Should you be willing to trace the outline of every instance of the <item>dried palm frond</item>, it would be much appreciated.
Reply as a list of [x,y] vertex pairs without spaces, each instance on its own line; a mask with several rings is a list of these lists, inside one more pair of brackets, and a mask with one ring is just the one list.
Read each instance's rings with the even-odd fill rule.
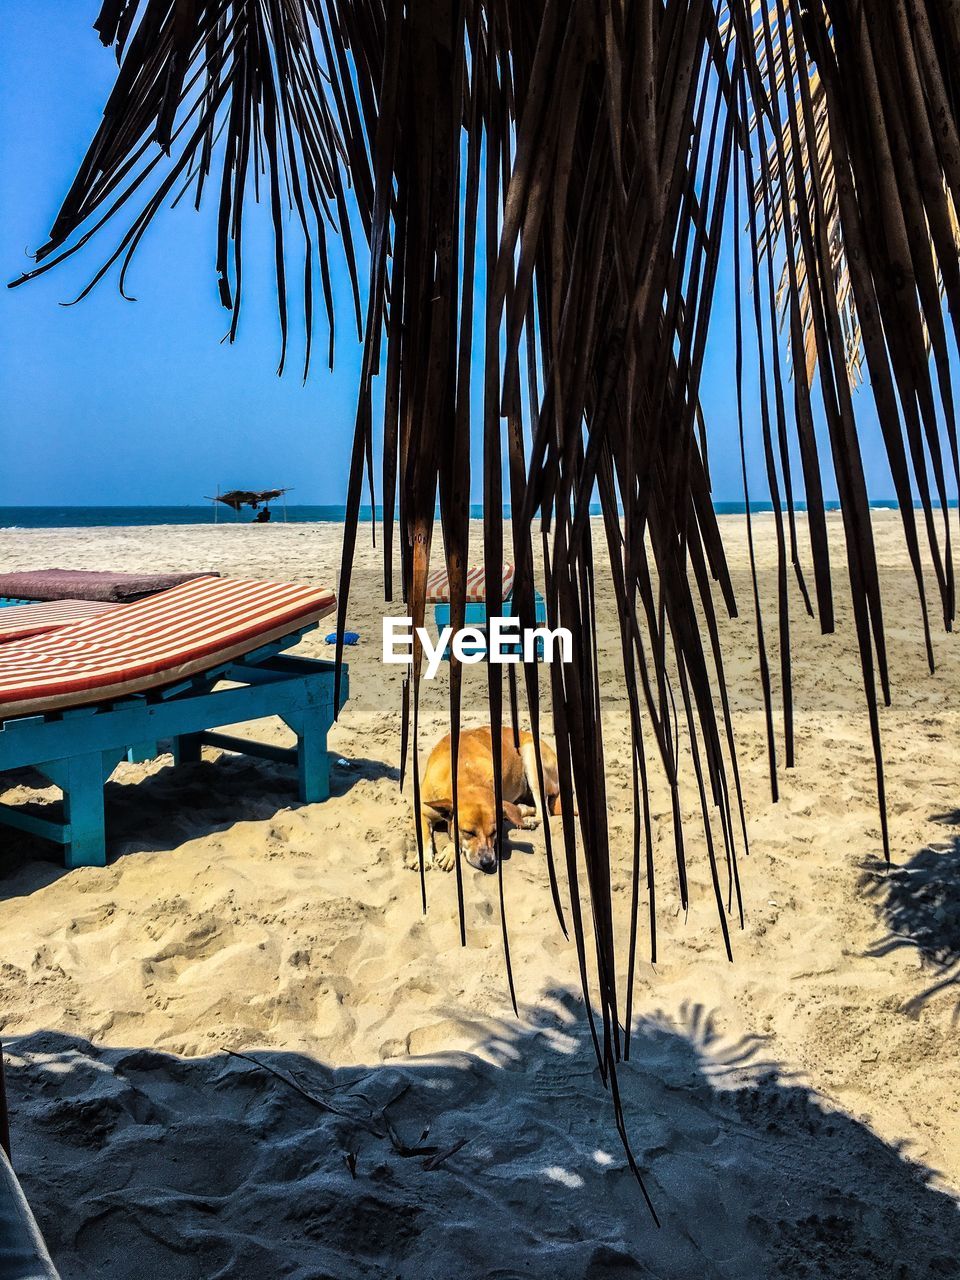
[[[659,766],[671,787],[676,882],[683,905],[689,898],[678,770],[682,740],[693,768],[721,928],[728,952],[728,902],[740,903],[737,858],[745,829],[713,590],[730,613],[737,609],[710,494],[699,393],[722,249],[735,260],[737,393],[742,440],[747,366],[757,363],[764,456],[777,527],[779,641],[786,764],[793,763],[789,568],[824,630],[833,629],[833,600],[816,421],[824,424],[841,504],[849,578],[887,847],[877,688],[890,701],[879,578],[848,369],[863,349],[918,584],[928,651],[932,657],[911,482],[917,483],[946,626],[955,616],[949,529],[936,523],[934,499],[946,506],[946,479],[926,343],[932,349],[954,471],[958,467],[953,398],[939,283],[960,323],[960,278],[955,237],[960,175],[955,67],[960,66],[960,11],[955,0],[464,0],[106,0],[96,27],[121,58],[117,87],[33,273],[46,270],[122,215],[128,227],[106,265],[129,258],[166,198],[218,188],[217,274],[234,333],[241,300],[242,232],[246,199],[263,185],[273,218],[283,351],[290,299],[286,266],[292,224],[304,251],[303,308],[308,356],[318,273],[333,335],[328,231],[336,228],[352,281],[364,348],[347,504],[340,609],[345,620],[364,474],[373,482],[375,377],[383,378],[384,594],[392,598],[393,508],[398,497],[403,600],[422,625],[438,498],[454,627],[464,622],[473,418],[481,423],[487,609],[499,613],[506,471],[520,623],[533,626],[535,545],[544,558],[548,617],[573,632],[574,662],[551,666],[549,695],[560,768],[564,848],[547,856],[560,921],[570,921],[600,1067],[616,1098],[616,1060],[628,1051],[632,985],[644,890],[654,956],[657,901],[648,775]],[[634,794],[633,895],[625,993],[618,985],[597,647],[592,498],[599,497],[620,627]],[[814,561],[812,602],[799,566],[790,437],[796,436]],[[778,767],[772,684],[754,566],[753,587],[773,791]],[[416,736],[422,652],[417,644],[404,702],[403,743]],[[369,246],[369,278],[362,302],[347,212],[355,206]],[[792,368],[819,371],[816,397],[809,377],[785,378],[778,330],[782,319]],[[501,672],[487,669],[491,723],[503,721]],[[542,720],[537,672],[523,672],[532,729]],[[450,712],[455,745],[460,725],[461,669],[452,662]],[[473,351],[483,355],[482,393],[472,394]]]
[[[809,80],[811,114],[815,123],[810,135],[817,146],[824,210],[832,253],[834,284],[843,331],[849,377],[853,387],[863,383],[863,343],[853,292],[842,229],[830,139],[827,98],[817,71],[811,66]],[[807,133],[800,138],[800,166],[792,165],[793,140],[789,126],[785,125],[781,137],[766,146],[770,178],[775,187],[781,181],[786,182],[788,203],[794,200],[794,185],[799,179],[806,182],[805,199],[812,200],[811,168],[806,150]],[[947,296],[948,283],[957,302],[955,260],[960,254],[960,223],[947,180],[943,177],[945,222],[940,225],[941,247],[947,248],[946,274],[941,264],[932,235],[930,247],[940,298]],[[806,341],[805,375],[811,385],[816,372],[817,359],[805,273],[799,271],[800,305]],[[765,226],[764,252],[775,252],[784,228],[781,201],[770,199],[771,221]],[[767,34],[762,17],[763,0],[753,0],[754,35],[758,60],[766,74]],[[772,66],[778,93],[782,94],[784,79],[779,31],[770,40]],[[782,320],[786,322],[790,296],[789,273],[785,262],[781,271],[777,299]],[[759,180],[753,195],[759,211],[763,208],[766,188]],[[932,340],[924,319],[925,344],[929,354]],[[751,116],[751,130],[757,129],[758,116]],[[905,86],[913,93],[920,87],[914,82]]]

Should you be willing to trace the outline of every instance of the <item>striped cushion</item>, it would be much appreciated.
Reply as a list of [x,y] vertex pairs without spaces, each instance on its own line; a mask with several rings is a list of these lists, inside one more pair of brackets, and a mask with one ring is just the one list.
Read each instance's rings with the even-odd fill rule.
[[94,702],[162,686],[209,669],[313,623],[336,608],[334,592],[318,587],[239,579],[204,578],[192,581],[96,618],[66,626],[53,633],[0,645],[0,715],[11,716]]
[[[446,569],[440,569],[429,575],[427,580],[426,597],[427,604],[450,603],[450,586]],[[481,565],[468,568],[466,576],[466,602],[471,603],[483,603],[485,599],[485,568]],[[512,592],[515,574],[514,566],[506,563],[503,567],[502,586],[502,598],[507,599]]]
[[19,605],[0,608],[0,642],[18,639],[51,631],[68,624],[89,619],[123,607],[117,603],[77,600],[58,600],[49,602]]

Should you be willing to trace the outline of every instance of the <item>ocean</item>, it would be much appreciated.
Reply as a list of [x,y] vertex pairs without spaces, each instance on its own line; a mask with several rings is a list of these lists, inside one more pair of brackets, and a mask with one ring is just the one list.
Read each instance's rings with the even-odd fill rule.
[[[160,525],[180,525],[252,523],[254,513],[246,509],[239,516],[222,506],[218,514],[210,504],[202,506],[0,506],[0,529],[99,527],[126,527]],[[315,523],[342,523],[345,515],[344,505],[283,505],[275,502],[272,506],[272,522]],[[715,502],[717,514],[742,514],[747,510],[744,502]],[[774,510],[770,502],[755,502],[750,504],[751,511],[758,514]],[[896,509],[894,500],[877,500],[870,505],[876,509]],[[361,506],[360,519],[365,522],[372,520],[372,507]],[[476,504],[471,507],[472,518],[481,519],[483,515],[482,505]],[[839,503],[827,502],[828,510],[839,510]],[[377,507],[376,518],[382,520],[382,509]],[[509,508],[505,506],[504,515],[509,518]],[[592,509],[594,514],[600,514],[598,506]],[[797,503],[798,509],[803,510],[803,503]]]

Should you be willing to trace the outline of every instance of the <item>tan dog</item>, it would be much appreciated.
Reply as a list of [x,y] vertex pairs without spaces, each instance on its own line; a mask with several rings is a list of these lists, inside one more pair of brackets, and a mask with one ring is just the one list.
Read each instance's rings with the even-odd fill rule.
[[[492,733],[489,727],[462,731],[459,745],[457,811],[461,851],[472,867],[489,872],[497,868],[496,839],[500,818],[495,809]],[[435,863],[446,872],[455,866],[451,741],[449,733],[431,752],[421,784],[421,819],[423,832],[428,832]],[[503,815],[514,825],[532,829],[542,820],[534,736],[527,732],[521,734],[519,751],[514,745],[512,729],[502,730],[502,781]],[[540,744],[547,804],[550,815],[560,813],[557,759],[554,750],[542,739]],[[450,836],[450,845],[439,854],[435,842],[435,827],[445,824]]]

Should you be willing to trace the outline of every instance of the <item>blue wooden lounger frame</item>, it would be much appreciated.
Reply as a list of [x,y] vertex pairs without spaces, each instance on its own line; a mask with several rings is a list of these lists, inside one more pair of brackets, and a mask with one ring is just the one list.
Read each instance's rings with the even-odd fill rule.
[[[98,704],[12,718],[0,722],[0,772],[33,766],[63,791],[63,823],[25,813],[20,808],[0,803],[0,822],[63,845],[65,867],[106,866],[104,784],[122,760],[147,760],[159,755],[159,739],[172,740],[174,763],[198,761],[203,744],[298,767],[299,799],[304,803],[323,801],[329,796],[329,769],[326,738],[336,714],[334,706],[335,663],[283,654],[282,650],[294,645],[312,625],[252,652],[177,683]],[[214,732],[213,727],[277,716],[297,735],[296,747],[284,748]],[[347,670],[343,668],[340,707],[346,702],[349,690]]]
[[[486,602],[466,602],[464,625],[486,632],[488,621]],[[439,637],[444,627],[451,625],[451,607],[449,603],[436,603],[434,607],[434,619]],[[545,602],[540,592],[535,592],[535,622],[538,627],[547,625],[547,616]],[[464,644],[463,651],[467,654],[486,654],[488,647],[484,644]],[[512,592],[503,600],[501,618],[513,616]],[[503,643],[504,652],[515,653],[522,659],[522,643],[512,644]],[[543,656],[543,642],[539,637],[536,641],[536,659],[541,660]],[[441,658],[448,661],[450,657],[450,646],[447,645]]]

